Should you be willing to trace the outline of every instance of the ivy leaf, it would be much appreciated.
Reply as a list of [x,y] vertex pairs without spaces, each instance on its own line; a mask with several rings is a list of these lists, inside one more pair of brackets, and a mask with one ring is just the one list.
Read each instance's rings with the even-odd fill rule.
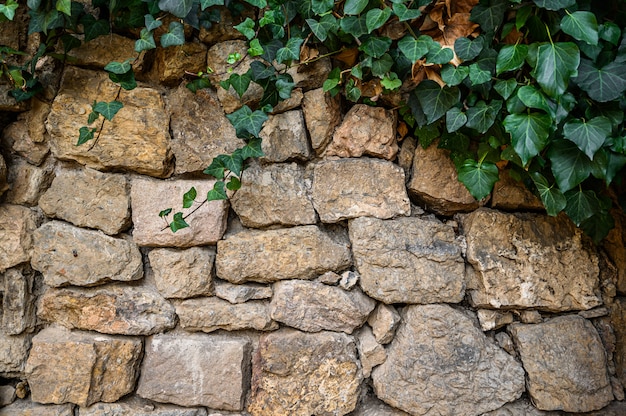
[[260,138],[256,138],[249,141],[246,145],[241,148],[241,157],[245,160],[249,158],[255,158],[264,156],[264,152],[262,151],[262,147],[261,145],[262,141]]
[[364,34],[368,33],[368,28],[366,22],[366,16],[362,16],[358,17],[354,16],[346,16],[340,20],[340,27],[344,32],[357,38],[359,38]]
[[202,77],[194,80],[186,84],[186,88],[187,88],[195,94],[197,91],[205,88],[209,88],[211,85],[210,81],[206,78]]
[[366,21],[367,33],[370,33],[384,25],[392,14],[391,8],[385,7],[384,9],[380,9],[376,8],[368,11],[366,15]]
[[[505,100],[509,98],[513,93],[517,87],[517,81],[514,79],[510,79],[506,80],[497,80],[495,83],[494,88]],[[443,76],[443,70],[442,73]]]
[[611,22],[604,22],[599,28],[599,37],[611,43],[616,46],[618,45],[619,39],[621,35],[621,31],[618,25]]
[[272,77],[275,73],[275,69],[272,67],[266,65],[259,61],[255,60],[256,61],[251,62],[250,67],[251,71],[250,75],[252,80],[256,82],[265,79]]
[[131,90],[136,88],[137,84],[135,78],[134,71],[130,70],[123,74],[109,73],[109,77],[112,82],[121,84],[119,85],[126,90]]
[[126,73],[132,69],[131,64],[131,59],[128,59],[123,62],[111,62],[104,67],[104,70],[108,72],[121,75]]
[[474,160],[467,159],[459,169],[458,179],[464,184],[474,198],[478,200],[481,200],[490,194],[494,184],[499,180],[498,168],[494,163],[482,161],[478,162]]
[[467,118],[466,126],[474,129],[483,134],[492,126],[502,106],[502,100],[493,100],[488,104],[481,100],[482,101],[477,102],[475,106],[468,108],[466,112]]
[[465,37],[460,37],[456,39],[454,45],[454,49],[457,55],[461,60],[466,61],[471,60],[477,57],[483,49],[485,42],[485,37],[480,36],[475,39],[471,40]]
[[389,54],[385,53],[380,59],[374,59],[372,63],[371,68],[372,75],[379,77],[383,77],[386,73],[390,71],[393,64],[393,60]]
[[104,116],[107,120],[111,121],[112,119],[119,110],[123,108],[123,103],[114,100],[110,102],[98,102],[93,108],[93,110],[99,113]]
[[226,185],[226,187],[228,190],[235,191],[241,188],[241,182],[239,178],[237,177],[231,177],[229,181]]
[[81,127],[79,130],[79,136],[76,146],[86,143],[88,141],[93,139],[96,131],[96,128],[89,129],[88,127]]
[[492,77],[490,71],[482,69],[478,63],[474,63],[469,66],[469,75],[472,86],[480,85],[490,81]]
[[224,179],[226,167],[223,161],[217,157],[215,157],[209,166],[203,170],[203,173],[214,177],[217,179]]
[[336,67],[330,72],[326,81],[324,81],[323,86],[323,92],[327,92],[335,88],[340,84],[341,78],[341,73],[340,68]]
[[614,61],[598,70],[591,61],[586,59],[581,59],[578,71],[578,76],[574,80],[578,86],[586,92],[593,100],[601,102],[606,102],[614,100],[620,97],[626,89],[626,79],[624,75],[626,72],[626,63]]
[[498,75],[504,72],[517,70],[524,64],[528,51],[528,46],[523,44],[517,44],[513,45],[506,45],[499,51],[496,62],[496,74]]
[[428,36],[423,35],[416,39],[411,36],[407,35],[399,41],[397,45],[401,52],[413,63],[414,63],[428,53],[431,40]]
[[160,40],[161,46],[165,48],[171,46],[176,46],[183,45],[185,42],[184,30],[183,25],[179,22],[175,21],[170,23],[168,28],[168,32],[162,35]]
[[224,183],[223,181],[219,181],[214,184],[214,188],[207,193],[207,201],[220,200],[224,200],[228,199],[228,197],[225,190],[224,189]]
[[408,8],[402,3],[393,3],[393,12],[398,18],[400,22],[411,20],[415,19],[421,16],[421,11],[418,9],[412,9]]
[[234,26],[234,28],[240,32],[242,34],[249,40],[253,39],[254,38],[256,34],[254,29],[255,25],[255,23],[251,18],[247,17],[244,21],[239,24]]
[[491,0],[487,6],[487,2],[483,3],[482,2],[473,7],[470,14],[470,20],[477,23],[481,26],[482,30],[488,33],[493,33],[502,22],[506,11],[509,5],[508,0]]
[[229,154],[224,154],[218,155],[215,159],[222,165],[231,172],[237,176],[238,176],[242,173],[244,160],[241,154],[241,149],[236,149],[233,153]]
[[190,190],[183,195],[183,208],[190,208],[195,200],[197,195],[197,192],[194,186]]
[[585,11],[577,11],[572,13],[567,13],[561,20],[560,26],[563,31],[571,36],[575,39],[585,42],[591,45],[597,45],[599,39],[597,19],[593,13]]
[[580,60],[580,55],[578,47],[574,43],[568,42],[554,43],[543,44],[538,47],[537,54],[537,64],[532,74],[542,88],[550,97],[555,98],[561,95],[566,91],[570,77],[575,77]]
[[542,8],[555,11],[563,9],[572,6],[576,4],[576,0],[533,0],[536,5]]
[[173,215],[173,220],[169,225],[171,231],[175,233],[177,231],[181,229],[189,227],[189,224],[184,220],[182,212],[178,212]]
[[234,73],[232,73],[229,78],[228,81],[230,85],[236,91],[241,99],[243,95],[247,90],[251,81],[251,77],[246,73],[241,75]]
[[357,102],[361,96],[361,92],[360,88],[356,85],[354,79],[350,79],[346,84],[345,88],[346,98],[351,101],[353,102]]
[[600,210],[599,201],[594,191],[590,190],[584,190],[577,188],[578,189],[573,189],[565,193],[565,197],[567,202],[565,209],[567,214],[577,226],[587,219],[592,217],[596,211]]
[[461,128],[465,124],[467,120],[467,116],[463,113],[461,109],[457,107],[453,107],[446,112],[446,128],[449,133],[456,131]]
[[538,172],[534,172],[530,175],[538,191],[539,195],[548,215],[555,216],[565,208],[566,204],[566,199],[562,192],[557,188],[555,184],[550,185],[545,177]]
[[159,212],[159,217],[163,218],[170,214],[172,212],[172,208],[168,208]]
[[331,11],[334,5],[334,0],[311,0],[312,8],[313,12],[318,15],[322,15],[328,12],[329,11]]
[[88,116],[88,124],[91,124],[97,120],[99,116],[99,113],[95,112],[96,111],[91,111],[89,115]]
[[544,111],[552,117],[556,117],[556,113],[557,105],[551,100],[541,91],[532,86],[521,86],[517,92],[517,96],[527,108],[532,108],[539,109]]
[[369,2],[368,0],[346,0],[343,11],[345,15],[357,15],[361,13],[365,8]]
[[152,32],[147,30],[148,29],[143,28],[140,33],[140,37],[135,43],[135,51],[139,53],[145,50],[156,49],[156,44]]
[[595,244],[600,244],[601,240],[605,238],[611,230],[616,226],[612,215],[607,210],[603,210],[596,213],[591,217],[581,223],[580,227],[587,235],[591,237]]
[[398,89],[402,85],[402,81],[400,80],[395,72],[390,72],[388,75],[384,76],[382,80],[381,79],[381,84],[385,89],[390,90],[394,90]]
[[588,121],[584,120],[572,120],[567,122],[563,127],[563,133],[564,137],[576,144],[578,148],[582,151],[592,160],[597,150],[601,148],[607,138],[611,134],[612,126],[610,120],[603,116],[598,116]]
[[280,74],[276,82],[276,88],[281,99],[285,100],[291,97],[292,91],[296,84],[290,74]]
[[306,22],[309,26],[314,35],[321,41],[323,42],[327,39],[328,35],[328,32],[325,26],[318,22],[317,20],[313,19],[306,19]]
[[298,60],[300,56],[300,48],[304,40],[302,38],[294,36],[288,40],[286,45],[278,50],[276,54],[276,60],[281,63],[294,60]]
[[158,5],[161,10],[168,12],[180,18],[184,18],[188,15],[192,8],[193,4],[193,0],[159,0]]
[[71,16],[71,0],[57,0],[55,8],[60,12],[63,13],[68,16]]
[[96,20],[94,16],[87,14],[80,19],[80,23],[83,25],[84,31],[84,41],[88,42],[98,37],[110,33],[110,24],[107,19],[102,19]]
[[243,138],[258,137],[264,123],[269,117],[262,111],[258,110],[252,111],[246,104],[233,113],[225,115],[236,129],[237,137]]
[[144,18],[145,26],[148,31],[152,31],[156,29],[161,26],[164,23],[160,20],[155,19],[151,14],[145,14]]
[[367,39],[360,45],[358,49],[364,52],[368,55],[374,58],[380,58],[388,50],[391,45],[392,41],[389,37],[380,37],[372,36]]
[[252,57],[260,56],[263,55],[264,51],[263,47],[261,45],[259,40],[255,38],[255,39],[251,40],[249,44],[250,46],[248,49],[248,54]]
[[420,104],[429,124],[433,123],[444,115],[449,109],[460,101],[460,90],[456,87],[445,87],[441,88],[435,81],[429,80],[424,80],[414,89],[414,94]]
[[568,140],[555,140],[549,148],[547,155],[551,162],[551,169],[559,187],[562,192],[568,191],[586,179],[590,174],[593,168],[591,160],[583,153],[578,148],[574,143]]
[[[12,21],[14,19],[15,13],[19,6],[18,3],[17,3],[13,1],[9,0],[4,4],[0,4],[0,14],[4,15],[7,19]],[[67,0],[64,1],[67,2]],[[58,4],[57,7],[58,9]]]
[[468,76],[470,71],[469,67],[465,66],[456,66],[449,64],[445,64],[442,68],[441,73],[441,77],[444,82],[449,86],[455,86],[461,84]]
[[444,64],[449,62],[454,58],[454,54],[453,50],[447,47],[441,47],[437,42],[433,42],[429,48],[429,52],[427,53],[426,58],[427,63],[440,64]]
[[510,114],[506,116],[503,122],[506,131],[511,135],[511,139],[514,149],[520,157],[524,166],[543,149],[547,145],[552,123],[551,117],[545,114],[535,113],[525,113],[521,114]]

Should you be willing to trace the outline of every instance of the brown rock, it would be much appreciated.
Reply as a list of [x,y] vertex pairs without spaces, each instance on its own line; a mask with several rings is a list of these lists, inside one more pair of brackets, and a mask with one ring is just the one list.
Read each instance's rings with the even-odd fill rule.
[[422,304],[443,302],[458,303],[463,299],[465,287],[465,264],[461,254],[461,249],[456,241],[453,228],[436,220],[426,220],[414,217],[386,220],[365,217],[351,220],[349,227],[356,267],[361,275],[360,285],[368,295],[385,303],[418,303]]
[[411,172],[413,160],[417,146],[417,141],[412,137],[408,136],[403,139],[402,144],[400,150],[398,154],[398,163],[403,169],[407,178],[411,177]]
[[245,9],[234,17],[227,7],[220,6],[216,6],[215,10],[219,11],[220,17],[219,24],[214,24],[207,28],[203,26],[200,27],[199,38],[203,43],[210,45],[220,42],[238,39],[245,40],[245,36],[233,27],[240,23],[248,17],[255,19],[254,11],[249,9]]
[[113,174],[105,174],[88,168],[74,171],[63,170],[58,173],[47,192],[40,198],[39,205],[47,216],[62,219],[80,227],[96,228],[110,235],[116,235],[130,226],[130,187],[128,181],[123,175]]
[[148,255],[154,274],[155,284],[161,295],[167,298],[189,298],[197,296],[212,295],[214,291],[213,277],[214,273],[215,249],[211,247],[193,247],[185,250],[164,248],[152,250]]
[[23,377],[26,361],[28,357],[32,336],[31,334],[11,335],[5,335],[0,332],[0,374],[4,377]]
[[491,200],[491,207],[498,209],[518,211],[533,210],[540,211],[545,209],[540,199],[536,196],[521,183],[510,177],[508,171],[504,171],[500,173],[500,180],[495,183],[492,193]]
[[289,111],[297,108],[301,106],[304,98],[304,95],[301,88],[294,88],[291,93],[290,97],[284,100],[278,102],[278,103],[272,110],[269,114],[275,115]]
[[[206,203],[187,219],[189,226],[174,233],[167,227],[166,221],[158,216],[161,211],[168,208],[173,208],[174,212],[182,212],[186,214],[196,208],[182,209],[183,195],[195,186],[200,202],[215,185],[215,180],[182,180],[160,181],[141,178],[134,178],[131,183],[131,193],[132,219],[134,227],[133,234],[134,241],[141,246],[174,246],[180,248],[202,245],[215,244],[222,236],[226,228],[228,201],[213,201]],[[167,217],[167,221],[172,221],[172,214]]]
[[386,359],[386,353],[384,347],[376,341],[371,328],[365,324],[356,334],[357,344],[357,348],[359,352],[360,361],[363,369],[363,376],[366,378],[371,375],[371,370],[378,365],[382,364]]
[[7,112],[22,112],[28,110],[28,101],[17,102],[15,98],[14,98],[8,93],[14,89],[13,85],[8,83],[2,82],[0,85],[0,111]]
[[458,212],[472,211],[480,205],[471,195],[465,186],[459,181],[457,172],[447,150],[437,148],[437,144],[435,143],[424,150],[419,143],[416,149],[413,160],[412,175],[408,187],[410,194],[416,198],[422,206],[426,206],[430,210],[442,215],[451,215]]
[[181,327],[188,331],[196,331],[211,332],[221,329],[232,331],[246,329],[253,329],[263,331],[275,330],[279,325],[270,318],[269,302],[253,301],[236,304],[214,297],[206,297],[184,300],[176,306],[176,312],[179,318]]
[[207,48],[204,44],[195,42],[187,42],[182,45],[173,47],[163,48],[157,48],[155,52],[154,62],[151,68],[151,74],[152,78],[165,85],[176,85],[185,76],[186,72],[195,73],[206,70],[206,64]]
[[622,384],[626,385],[626,298],[617,298],[611,308],[611,312],[610,317],[615,336],[615,345],[614,358],[616,370],[616,375]]
[[373,334],[377,342],[381,344],[387,344],[391,342],[395,334],[395,332],[401,320],[401,317],[393,306],[379,303],[372,313],[370,315],[367,322],[372,328]]
[[369,395],[360,402],[354,412],[351,413],[352,416],[409,416],[409,414],[407,413],[389,406],[383,402],[379,400],[374,396],[369,396]]
[[355,408],[362,376],[357,360],[355,344],[349,335],[332,332],[324,332],[309,334],[290,329],[282,329],[262,337],[253,361],[252,389],[248,409],[252,416],[330,415],[345,415]]
[[613,209],[611,212],[613,218],[615,222],[615,226],[609,233],[606,238],[602,241],[602,245],[608,256],[615,266],[617,270],[617,291],[621,294],[626,293],[626,217],[621,211],[621,209]]
[[463,218],[463,225],[467,242],[467,260],[474,268],[468,268],[468,286],[471,303],[477,307],[490,308],[533,308],[552,311],[581,310],[590,309],[601,304],[598,287],[599,274],[598,259],[594,249],[587,244],[581,232],[564,215],[556,218],[540,215],[529,214],[512,215],[486,209],[481,209]]
[[271,298],[273,294],[272,286],[261,285],[252,283],[250,284],[233,284],[219,280],[215,283],[215,296],[234,304],[243,303],[252,300],[258,300]]
[[38,219],[36,213],[28,208],[16,205],[2,204],[0,207],[0,273],[11,267],[30,260],[32,248],[32,233],[37,228]]
[[325,57],[309,63],[293,63],[291,67],[287,69],[287,73],[292,76],[297,88],[301,88],[305,91],[321,88],[324,82],[328,79],[328,75],[332,69],[332,64],[329,57]]
[[322,87],[305,93],[302,105],[303,113],[313,149],[317,154],[321,154],[331,140],[334,131],[341,121],[341,113],[339,96],[331,97],[329,93],[325,93]]
[[371,216],[385,219],[397,216],[410,215],[410,205],[404,182],[404,174],[401,168],[390,162],[374,159],[362,158],[360,159],[346,159],[327,161],[317,164],[314,169],[313,196],[313,204],[323,222],[332,223],[346,219],[364,216]]
[[563,410],[567,412],[586,412],[601,409],[614,399],[607,371],[605,352],[598,333],[590,322],[579,316],[561,316],[540,324],[514,324],[508,327],[514,340],[527,375],[527,383],[528,391],[535,406],[543,410]]
[[521,310],[523,311],[519,311],[519,315],[521,323],[539,323],[543,322],[543,319],[541,315],[538,311],[532,310]]
[[491,343],[465,314],[446,305],[411,305],[402,310],[402,321],[394,339],[387,349],[387,360],[373,370],[372,375],[376,395],[385,402],[414,415],[440,414],[469,415],[475,416],[498,408],[508,402],[519,398],[524,391],[524,372],[521,366],[509,355]]
[[[54,167],[53,163],[50,159],[40,167],[32,165],[25,160],[19,157],[13,157],[8,172],[8,182],[11,184],[10,189],[6,194],[5,201],[12,204],[32,206],[37,205],[40,197],[48,187],[54,178]],[[66,201],[70,199],[66,196]]]
[[[14,402],[16,398],[16,391],[15,387],[8,385],[2,385],[0,388],[0,409],[10,404]],[[0,410],[0,415],[3,412]]]
[[50,151],[49,145],[47,141],[39,142],[35,142],[28,133],[28,123],[23,119],[17,119],[19,120],[9,125],[3,131],[0,140],[4,146],[24,158],[30,163],[37,166],[42,163]]
[[8,171],[7,166],[4,159],[2,155],[0,155],[0,195],[2,195],[9,187],[7,181],[7,175]]
[[308,332],[318,332],[324,330],[351,333],[363,324],[375,306],[375,302],[363,294],[360,290],[346,291],[338,287],[326,285],[322,283],[299,280],[289,280],[274,283],[274,293],[271,303],[271,315],[273,319],[292,327]]
[[51,221],[42,226],[34,232],[34,248],[31,263],[32,267],[44,275],[44,281],[47,285],[56,287],[68,285],[91,286],[105,283],[112,280],[125,281],[137,280],[143,278],[143,265],[140,252],[136,245],[128,239],[113,238],[99,231],[81,229],[60,221]]
[[363,104],[356,104],[348,111],[341,124],[335,131],[330,145],[326,148],[325,155],[329,156],[352,157],[359,157],[364,154],[391,160],[395,159],[398,149],[396,138],[396,115],[393,111],[378,107],[373,107]]
[[256,164],[246,169],[242,177],[242,187],[235,193],[231,199],[232,206],[244,226],[258,228],[276,224],[285,225],[300,225],[313,224],[317,222],[317,216],[309,195],[310,185],[304,176],[304,169],[294,163],[289,164],[274,164],[263,167]]
[[7,270],[0,274],[0,298],[1,302],[0,311],[0,332],[11,335],[18,335],[26,331],[30,332],[34,329],[36,324],[35,307],[36,302],[35,283],[35,277],[33,271],[27,267],[15,267]]
[[504,312],[493,310],[483,309],[479,309],[477,312],[478,319],[482,330],[485,331],[494,330],[502,327],[513,322],[513,314],[510,312]]
[[156,404],[140,398],[136,396],[131,396],[130,398],[114,403],[97,403],[91,406],[81,408],[78,416],[103,416],[107,415],[116,416],[207,416],[207,411],[203,408],[187,408],[170,405]]
[[547,412],[540,410],[536,408],[526,399],[521,399],[512,403],[508,403],[502,407],[496,410],[486,413],[481,416],[557,416],[560,414],[556,412]]
[[[128,59],[134,61],[138,54],[134,51],[135,41],[129,38],[124,37],[114,33],[104,36],[100,36],[85,43],[80,46],[69,51],[68,55],[72,60],[73,64],[80,66],[95,68],[103,68],[112,61],[122,62]],[[135,62],[132,66],[141,66],[141,62]],[[143,62],[143,56],[138,60]]]
[[251,346],[250,342],[242,338],[237,338],[203,334],[161,334],[149,338],[146,343],[145,356],[136,394],[144,398],[158,402],[171,403],[187,407],[196,406],[205,406],[210,408],[237,411],[242,409],[247,386],[249,382]]
[[294,110],[280,114],[272,115],[265,123],[260,133],[262,140],[262,149],[265,155],[260,159],[267,162],[282,162],[290,160],[294,160],[307,161],[311,156],[311,152],[306,133],[303,114],[301,110]]
[[41,298],[38,312],[38,316],[47,321],[59,324],[71,329],[91,330],[107,334],[140,335],[149,335],[173,328],[177,322],[174,307],[168,303],[155,291],[140,287],[109,286],[101,289],[49,289]]
[[320,230],[317,226],[310,225],[262,232],[254,231],[243,231],[218,242],[216,262],[217,276],[232,283],[240,283],[251,281],[266,283],[286,279],[311,279],[327,271],[347,269],[351,264],[351,258],[348,241],[344,235],[334,234]]
[[19,400],[6,407],[0,409],[0,415],[3,416],[74,416],[74,404],[50,405],[45,405],[33,402],[29,400]]
[[83,406],[87,406],[99,401],[112,402],[133,391],[142,350],[142,341],[136,338],[104,336],[81,332],[71,332],[61,328],[46,328],[33,338],[33,344],[26,368],[27,376],[33,401],[41,403],[73,403]]

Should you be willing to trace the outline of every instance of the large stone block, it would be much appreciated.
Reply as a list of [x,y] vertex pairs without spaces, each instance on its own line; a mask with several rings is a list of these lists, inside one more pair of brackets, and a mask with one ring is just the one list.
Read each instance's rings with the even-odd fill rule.
[[[100,36],[87,42],[82,44],[78,47],[70,50],[67,55],[71,57],[73,65],[95,68],[103,68],[111,62],[115,61],[122,62],[128,59],[132,61],[136,60],[137,54],[134,49],[135,43],[134,39],[127,38],[114,33],[110,33],[105,36]],[[143,53],[137,62],[132,65],[137,68],[143,64]]]
[[40,165],[44,160],[50,151],[49,143],[47,141],[39,142],[34,141],[30,135],[28,129],[28,124],[24,117],[6,127],[3,131],[0,137],[0,141],[4,146],[34,165]]
[[250,300],[258,300],[271,298],[273,294],[273,290],[271,286],[252,283],[246,284],[231,284],[231,283],[219,280],[215,285],[215,296],[234,304],[246,302]]
[[149,76],[156,81],[162,84],[173,85],[179,84],[185,76],[186,72],[197,73],[201,71],[206,71],[206,66],[207,48],[203,43],[195,42],[186,42],[174,48],[157,48],[154,54],[154,59]]
[[[182,179],[167,181],[160,181],[142,178],[134,178],[131,183],[131,199],[133,228],[133,239],[139,246],[150,246],[163,247],[172,246],[180,248],[213,244],[220,240],[226,229],[228,209],[228,202],[223,200],[207,202],[186,220],[190,226],[173,233],[159,214],[163,210],[170,208],[175,212],[182,212],[186,214],[198,207],[196,205],[188,209],[182,209],[183,195],[195,186],[200,201],[206,197],[209,190],[213,189],[215,180],[190,180]],[[172,214],[166,218],[172,221]]]
[[29,400],[19,400],[3,408],[0,408],[0,416],[74,416],[74,404],[50,405],[45,405],[33,402]]
[[[36,166],[19,157],[13,157],[9,166],[8,175],[8,181],[10,184],[10,189],[6,194],[5,201],[12,204],[21,205],[33,206],[37,204],[41,196],[49,186],[54,177],[54,162],[50,159],[45,163],[40,166]],[[65,194],[66,200],[70,199]]]
[[274,293],[271,303],[271,314],[272,318],[291,327],[310,332],[318,332],[324,330],[351,333],[363,324],[375,306],[375,301],[369,298],[357,289],[346,291],[339,287],[327,285],[317,282],[298,280],[286,280],[274,284]]
[[0,332],[0,375],[7,377],[23,377],[26,362],[31,344],[32,335],[28,334],[16,335],[5,335]]
[[133,391],[142,352],[142,342],[139,338],[105,336],[81,332],[71,332],[61,328],[51,327],[43,330],[33,338],[33,343],[26,367],[27,378],[31,391],[32,400],[41,403],[73,403],[83,406],[87,406],[99,401],[112,402]]
[[218,242],[216,264],[217,276],[233,283],[242,283],[247,281],[270,282],[286,279],[311,279],[328,271],[338,271],[348,268],[351,264],[351,256],[347,239],[345,235],[323,231],[315,225],[264,231],[243,231]]
[[140,287],[111,286],[100,289],[84,289],[80,288],[64,289],[50,289],[41,297],[38,316],[47,321],[57,323],[71,329],[91,330],[108,334],[139,335],[149,335],[173,328],[177,322],[174,307],[164,300],[156,291]]
[[43,225],[34,232],[34,248],[31,263],[33,268],[43,274],[45,283],[50,286],[58,287],[67,285],[90,286],[101,284],[112,280],[125,281],[137,280],[143,278],[143,265],[140,252],[136,245],[128,239],[116,238],[111,237],[99,231],[82,229],[60,221],[52,221]]
[[253,416],[331,415],[344,415],[354,410],[357,402],[362,375],[359,365],[354,340],[349,335],[332,332],[323,332],[312,334],[290,329],[283,329],[262,337],[253,361],[252,389],[248,409]]
[[474,324],[471,318],[447,305],[410,305],[402,310],[403,320],[392,343],[387,347],[387,360],[373,370],[372,375],[376,395],[384,401],[415,416],[440,414],[460,416],[475,416],[498,408],[508,402],[519,398],[524,391],[524,371],[514,358],[493,344]]
[[303,225],[316,223],[317,216],[310,197],[310,181],[305,180],[304,169],[296,164],[274,164],[263,167],[256,165],[252,166],[245,170],[242,177],[242,187],[233,195],[231,202],[234,210],[244,226],[258,228],[277,224],[282,225]]
[[207,416],[207,411],[203,408],[188,408],[171,405],[157,404],[142,399],[136,396],[131,397],[115,403],[96,403],[91,406],[80,408],[77,416]]
[[369,158],[353,159],[352,158],[321,162],[314,167],[313,204],[323,222],[334,223],[342,220],[364,216],[371,216],[385,219],[397,216],[405,216],[410,214],[410,204],[406,191],[403,170],[391,162]]
[[27,267],[15,267],[7,270],[0,274],[0,332],[11,335],[18,335],[26,331],[31,332],[34,328],[36,324],[35,307],[36,302],[35,283],[35,277],[33,271]]
[[606,355],[600,338],[592,323],[579,316],[561,316],[539,324],[514,324],[509,327],[527,375],[527,387],[531,398],[536,407],[543,410],[562,410],[568,412],[586,412],[601,409],[614,399],[607,370]]
[[473,267],[468,269],[468,289],[473,306],[488,308],[532,308],[552,311],[587,310],[602,304],[599,289],[599,271],[597,254],[578,229],[564,215],[555,218],[542,215],[524,214],[516,215],[503,213],[487,209],[480,209],[462,219],[467,243],[467,260]]
[[92,110],[91,106],[94,101],[111,101],[117,98],[118,87],[108,79],[106,72],[96,72],[69,66],[65,71],[61,88],[54,101],[46,123],[52,151],[58,159],[73,160],[86,166],[101,170],[126,170],[157,177],[166,177],[172,172],[169,130],[169,119],[160,93],[155,89],[140,87],[130,91],[123,90],[117,99],[125,105],[110,123],[101,117],[92,126],[98,129],[103,126],[98,139],[80,146],[76,145],[79,129],[86,125],[88,115]]
[[458,303],[463,299],[465,287],[465,265],[459,244],[455,240],[455,234],[453,228],[438,221],[409,217],[390,220],[382,220],[374,218],[360,218],[349,221],[349,230],[356,267],[361,275],[360,285],[368,295],[385,303],[415,303],[422,304],[443,302]]
[[243,338],[232,338],[203,334],[161,334],[148,339],[146,343],[146,349],[137,391],[138,395],[147,399],[165,403],[171,403],[183,406],[205,406],[210,408],[235,411],[242,410],[250,375],[251,343]]
[[299,160],[303,161],[308,160],[311,156],[311,152],[307,137],[303,114],[301,110],[294,110],[280,114],[272,115],[265,123],[260,133],[262,140],[262,149],[265,155],[260,159],[267,162],[282,162],[290,160]]
[[155,285],[161,294],[166,298],[189,298],[197,296],[212,295],[214,291],[213,279],[214,275],[215,247],[193,247],[185,250],[164,248],[152,250],[148,255],[151,266],[154,272]]
[[38,225],[38,218],[36,213],[28,208],[22,206],[6,204],[0,205],[0,272],[22,263],[30,261],[32,249],[32,235]]
[[211,332],[221,329],[230,331],[248,329],[267,331],[277,329],[279,325],[270,318],[270,302],[252,301],[236,304],[214,297],[205,297],[185,300],[176,305],[176,311],[182,328],[188,331],[196,331]]
[[540,199],[536,196],[520,182],[517,181],[511,177],[508,171],[501,171],[499,181],[495,183],[492,193],[491,202],[491,207],[502,210],[521,211],[533,210],[536,211],[541,211],[545,209]]
[[311,141],[312,148],[318,154],[322,153],[331,139],[334,131],[341,121],[341,112],[339,96],[331,97],[329,93],[324,92],[322,87],[305,93],[302,105],[303,113]]

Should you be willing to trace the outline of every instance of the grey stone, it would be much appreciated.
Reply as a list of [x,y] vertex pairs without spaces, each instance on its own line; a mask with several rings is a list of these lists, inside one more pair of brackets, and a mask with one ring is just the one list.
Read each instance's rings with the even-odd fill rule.
[[70,404],[54,405],[47,405],[41,404],[28,400],[19,400],[6,407],[0,409],[0,416],[74,416],[74,405]]
[[301,110],[295,110],[271,116],[265,123],[260,133],[262,140],[262,149],[265,155],[260,160],[270,162],[282,162],[290,160],[299,160],[303,161],[308,160],[311,156],[311,152],[305,128],[304,118]]
[[339,96],[331,97],[329,93],[324,92],[322,87],[305,93],[302,105],[303,113],[311,141],[312,148],[318,154],[322,153],[331,139],[334,131],[341,121],[341,112]]
[[377,342],[381,344],[387,344],[391,342],[395,334],[395,332],[401,320],[401,317],[393,306],[379,303],[369,317],[367,322],[372,328],[373,334]]
[[519,316],[522,323],[540,323],[544,320],[543,319],[541,315],[538,311],[534,310],[521,310],[523,311],[519,311]]
[[513,314],[510,312],[504,312],[493,310],[483,309],[479,309],[477,312],[478,319],[480,323],[481,329],[484,331],[494,330],[502,327],[513,322]]
[[323,274],[316,279],[318,282],[331,285],[335,285],[341,280],[342,276],[334,272],[330,271]]
[[171,405],[153,403],[135,396],[131,397],[115,403],[96,403],[91,406],[80,408],[77,416],[207,416],[207,411],[203,408],[188,408]]
[[5,335],[0,332],[0,375],[7,377],[11,377],[15,376],[20,377],[24,375],[24,370],[30,347],[32,335],[27,333],[19,335]]
[[351,416],[409,416],[409,414],[398,409],[396,409],[386,404],[378,399],[374,396],[367,395],[358,405],[356,409],[351,414]]
[[354,271],[349,270],[342,273],[341,278],[339,282],[339,286],[344,289],[347,290],[351,290],[358,282],[360,277],[358,273]]
[[4,273],[0,273],[0,298],[1,302],[0,309],[0,332],[10,335],[18,335],[26,331],[30,332],[35,329],[36,321],[36,309],[35,276],[31,269],[27,267],[16,267],[5,271]]
[[30,261],[32,249],[32,235],[38,225],[38,218],[36,213],[28,208],[22,206],[6,204],[0,205],[0,272],[22,263]]
[[213,281],[214,273],[215,247],[193,247],[184,250],[169,248],[161,248],[153,249],[148,255],[151,266],[154,272],[155,285],[161,294],[166,298],[189,298],[197,296],[205,296],[214,294],[214,285]]
[[502,407],[496,410],[484,414],[481,416],[557,416],[560,414],[556,412],[548,412],[540,410],[536,408],[526,399],[521,399],[512,403],[508,403]]
[[[16,398],[16,391],[15,387],[8,385],[2,385],[0,388],[0,409],[10,404],[14,402]],[[0,414],[2,413],[1,409]]]
[[266,331],[277,329],[279,325],[270,318],[269,302],[257,301],[252,301],[236,304],[214,297],[189,299],[181,302],[175,307],[182,328],[188,331],[196,331],[211,332],[221,329],[231,331],[247,329]]
[[6,194],[5,201],[12,204],[21,205],[33,206],[37,204],[41,196],[49,186],[54,176],[54,166],[52,162],[43,164],[42,166],[36,166],[19,157],[13,157],[9,166],[8,175],[8,180],[10,184],[10,189]]
[[272,287],[264,285],[251,283],[252,284],[233,284],[223,281],[219,281],[215,283],[215,296],[234,304],[246,302],[250,300],[258,300],[271,298],[273,293]]

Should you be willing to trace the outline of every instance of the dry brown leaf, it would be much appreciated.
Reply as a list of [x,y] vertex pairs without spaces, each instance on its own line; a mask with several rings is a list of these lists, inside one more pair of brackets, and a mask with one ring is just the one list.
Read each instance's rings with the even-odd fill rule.
[[426,78],[433,81],[437,82],[442,89],[446,84],[442,79],[440,75],[438,70],[438,66],[433,66],[431,67],[425,67],[424,69],[426,74]]
[[344,63],[350,67],[354,66],[357,60],[359,53],[358,48],[352,48],[348,49],[343,49],[339,54],[335,55],[335,59],[336,59]]
[[306,63],[310,60],[317,58],[319,55],[319,50],[315,48],[311,48],[305,45],[304,44],[301,48],[300,53],[300,62],[302,63]]
[[470,13],[473,7],[479,3],[479,0],[447,0],[446,3],[448,5],[449,15],[451,16],[457,13]]
[[401,121],[398,123],[397,132],[398,134],[401,141],[408,133],[408,128],[405,122]]

